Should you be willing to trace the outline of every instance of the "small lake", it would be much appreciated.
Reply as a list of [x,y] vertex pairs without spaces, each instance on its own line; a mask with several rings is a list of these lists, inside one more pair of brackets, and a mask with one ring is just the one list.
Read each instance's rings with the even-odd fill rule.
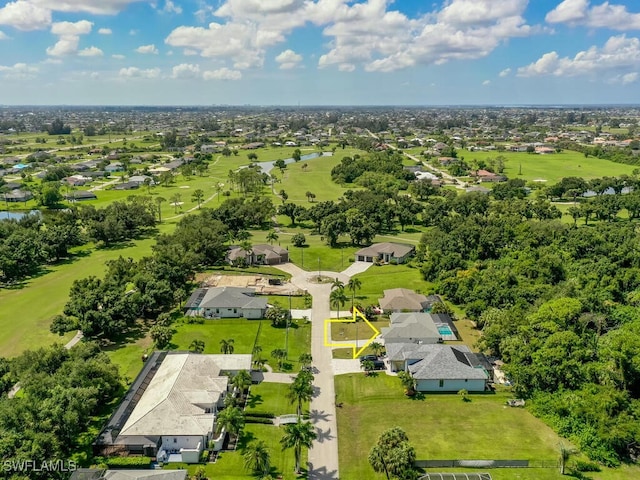
[[19,220],[27,215],[31,213],[35,213],[38,211],[24,212],[18,212],[0,211],[0,220],[4,220],[9,219]]

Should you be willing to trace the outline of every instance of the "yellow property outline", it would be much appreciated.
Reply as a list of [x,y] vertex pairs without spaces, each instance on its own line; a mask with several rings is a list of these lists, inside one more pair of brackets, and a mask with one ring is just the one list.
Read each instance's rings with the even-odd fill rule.
[[[375,326],[373,326],[361,312],[355,307],[353,309],[353,318],[349,320],[339,319],[326,319],[324,322],[324,345],[327,347],[351,347],[353,350],[353,358],[356,359],[375,339],[380,333]],[[357,340],[356,338],[356,343],[338,343],[340,344],[330,343],[328,336],[328,326],[332,323],[355,323],[358,317],[364,320],[367,325],[372,329],[374,333],[358,351]]]

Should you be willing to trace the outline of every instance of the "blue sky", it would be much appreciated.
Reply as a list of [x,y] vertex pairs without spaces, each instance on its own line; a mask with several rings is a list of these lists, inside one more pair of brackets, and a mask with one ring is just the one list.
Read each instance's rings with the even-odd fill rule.
[[217,104],[290,105],[337,105],[600,104],[615,103],[640,104],[640,3],[636,0],[395,0],[13,0],[0,5],[0,104],[212,105]]

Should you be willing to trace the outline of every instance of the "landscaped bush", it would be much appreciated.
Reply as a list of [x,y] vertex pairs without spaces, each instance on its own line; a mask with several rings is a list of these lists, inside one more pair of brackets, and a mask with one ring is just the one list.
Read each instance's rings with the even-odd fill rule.
[[200,463],[207,463],[209,458],[210,454],[209,450],[205,450],[201,453],[200,458]]
[[275,418],[275,414],[271,412],[257,412],[249,411],[251,412],[247,412],[244,414],[248,417],[250,417],[271,418],[271,419]]
[[97,458],[95,459],[96,463],[100,464],[104,464],[111,468],[115,467],[122,468],[144,468],[148,467],[151,463],[152,459],[149,457],[139,456],[141,457],[133,456],[131,457],[111,457]]
[[253,417],[245,417],[245,423],[248,424],[273,424],[273,420],[271,418]]
[[576,460],[574,465],[574,469],[579,472],[600,472],[601,470],[600,466],[596,463],[587,461]]

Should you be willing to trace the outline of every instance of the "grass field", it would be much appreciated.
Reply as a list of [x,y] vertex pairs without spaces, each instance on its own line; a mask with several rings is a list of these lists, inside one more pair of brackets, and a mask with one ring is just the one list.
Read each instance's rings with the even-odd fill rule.
[[[272,413],[278,416],[296,413],[296,405],[290,403],[286,396],[289,390],[289,384],[263,382],[259,384],[251,386],[250,393],[245,410],[248,415],[254,412]],[[308,401],[303,407],[303,412],[308,412]]]
[[[373,331],[362,321],[356,322],[346,323],[331,323],[331,339],[337,341],[356,340],[356,332],[358,338],[363,340],[369,338],[373,335]],[[389,319],[381,318],[375,321],[369,322],[379,331],[385,327],[389,327]]]
[[[422,399],[410,399],[405,396],[398,379],[385,374],[369,377],[359,374],[336,376],[336,392],[343,407],[337,410],[341,478],[383,479],[384,475],[375,474],[368,463],[367,454],[383,431],[396,425],[404,429],[419,459],[522,459],[555,462],[558,456],[557,449],[561,439],[548,426],[523,409],[505,407],[505,401],[511,397],[509,392],[470,395],[471,402],[462,402],[458,394],[428,394]],[[495,480],[553,480],[565,478],[554,468],[539,469],[494,469],[489,471]],[[638,478],[640,470],[637,466],[618,469],[605,469],[601,472],[586,474],[585,479],[618,480]],[[457,471],[439,468],[430,471]],[[466,473],[474,470],[457,469]]]
[[356,292],[356,300],[365,305],[378,304],[378,299],[383,296],[383,290],[391,288],[406,288],[414,290],[420,293],[427,294],[433,290],[433,284],[424,280],[419,269],[411,266],[411,264],[404,264],[402,265],[395,265],[373,266],[363,273],[356,276],[362,283],[362,288]]
[[[501,155],[506,158],[504,174],[510,178],[521,178],[527,181],[546,180],[545,184],[554,184],[564,177],[575,176],[587,179],[609,176],[618,176],[624,174],[631,174],[636,166],[617,163],[592,157],[587,158],[581,153],[567,150],[560,153],[545,155],[539,155],[520,152],[471,152],[464,150],[459,150],[458,157],[462,156],[468,162],[474,159],[483,160]],[[521,164],[522,175],[519,174]]]
[[65,343],[72,338],[73,334],[60,337],[49,332],[49,324],[54,316],[61,313],[68,298],[69,290],[73,281],[92,275],[103,276],[106,261],[122,256],[137,259],[150,253],[151,245],[156,241],[152,239],[143,239],[129,242],[120,248],[96,249],[90,246],[78,248],[73,252],[75,256],[68,262],[46,267],[42,275],[27,280],[17,287],[0,290],[0,351],[3,356],[10,357],[20,354],[23,350],[36,348],[58,342]]

